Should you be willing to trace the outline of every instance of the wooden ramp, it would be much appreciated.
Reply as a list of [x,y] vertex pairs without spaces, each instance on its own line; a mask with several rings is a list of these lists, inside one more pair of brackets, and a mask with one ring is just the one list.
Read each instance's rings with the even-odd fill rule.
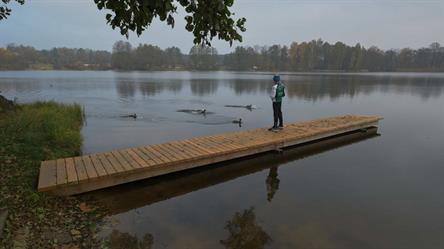
[[166,143],[93,154],[76,157],[45,161],[41,163],[38,189],[42,192],[47,192],[58,195],[71,195],[108,187],[170,173],[261,153],[316,140],[349,132],[376,126],[382,118],[377,116],[357,116],[349,115],[295,123],[286,125],[283,131],[271,132],[266,129],[257,129],[199,137]]

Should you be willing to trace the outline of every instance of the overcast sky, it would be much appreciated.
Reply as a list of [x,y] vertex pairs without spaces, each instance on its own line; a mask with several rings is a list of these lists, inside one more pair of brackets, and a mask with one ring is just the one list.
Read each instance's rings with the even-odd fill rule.
[[[270,45],[275,44],[288,45],[293,41],[301,42],[321,38],[329,42],[342,41],[350,45],[360,43],[366,47],[374,45],[384,49],[409,47],[414,48],[426,46],[436,41],[444,45],[444,0],[251,0],[235,0],[234,11],[237,17],[247,17],[247,22],[243,45]],[[24,6],[12,5],[13,13],[7,20],[0,21],[0,47],[10,43],[32,45],[39,49],[66,46],[110,50],[114,42],[123,38],[118,30],[114,30],[106,24],[104,13],[98,10],[92,0],[28,0]],[[134,45],[141,43],[149,43],[164,48],[176,45],[186,54],[192,45],[192,36],[184,30],[183,14],[176,15],[176,27],[172,29],[163,23],[156,22],[141,36],[131,35],[129,41]],[[234,49],[224,42],[216,41],[212,44],[218,49],[219,53],[226,53]]]

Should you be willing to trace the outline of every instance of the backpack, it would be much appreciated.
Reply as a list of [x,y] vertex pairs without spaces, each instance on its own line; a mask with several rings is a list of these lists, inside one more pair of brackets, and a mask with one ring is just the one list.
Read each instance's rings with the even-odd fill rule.
[[285,86],[281,84],[278,84],[276,91],[276,97],[275,95],[276,100],[281,100],[284,96],[285,98]]

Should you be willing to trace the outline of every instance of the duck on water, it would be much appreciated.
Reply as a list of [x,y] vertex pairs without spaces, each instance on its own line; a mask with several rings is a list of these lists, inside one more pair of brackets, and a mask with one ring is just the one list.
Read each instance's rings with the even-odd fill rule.
[[248,105],[225,105],[225,107],[239,108],[243,108],[247,109],[251,111],[254,109],[257,109],[256,105],[250,104]]
[[238,124],[240,128],[242,125],[242,118],[239,118],[239,120],[233,120],[232,123],[237,124]]
[[181,110],[177,110],[177,112],[182,112],[186,113],[195,114],[203,115],[208,114],[207,110],[205,109],[179,109]]
[[126,118],[132,118],[137,119],[137,115],[135,112],[134,114],[122,115],[119,117]]

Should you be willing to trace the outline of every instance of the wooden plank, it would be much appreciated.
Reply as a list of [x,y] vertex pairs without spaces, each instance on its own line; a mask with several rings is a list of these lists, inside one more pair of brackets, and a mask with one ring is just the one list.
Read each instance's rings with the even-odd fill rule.
[[94,155],[89,155],[90,158],[93,165],[97,172],[98,177],[102,177],[108,175],[106,170],[100,160],[97,156],[97,155],[92,154]]
[[111,175],[118,172],[104,154],[98,154],[96,155],[104,167],[108,175]]
[[143,160],[141,161],[140,162],[139,158],[135,158],[129,154],[129,150],[121,150],[120,152],[125,158],[127,162],[131,164],[132,167],[136,169],[137,168],[142,168],[146,166],[146,164]]
[[187,141],[195,145],[201,147],[199,148],[203,148],[209,153],[217,153],[214,151],[209,149],[208,147],[209,146],[205,144],[196,137],[194,138],[188,139]]
[[78,178],[78,181],[83,181],[88,180],[88,175],[84,165],[81,157],[75,157],[74,160],[74,162]]
[[40,170],[38,188],[42,190],[55,186],[57,183],[57,174],[56,163],[55,159],[50,161],[44,161],[41,163]]
[[192,151],[195,155],[199,157],[204,156],[208,156],[208,152],[202,149],[196,145],[191,143],[187,140],[181,140],[183,141],[178,141],[178,143],[184,146],[186,146],[186,149]]
[[68,184],[73,184],[78,182],[77,172],[76,171],[73,158],[66,158],[65,161],[67,176],[67,180]]
[[163,144],[155,145],[159,152],[165,154],[163,155],[168,155],[172,158],[175,159],[176,163],[178,161],[186,160],[188,158],[181,153],[182,152],[177,151],[173,148],[167,143],[165,143]]
[[133,166],[135,164],[139,165],[139,168],[147,167],[148,165],[145,161],[132,151],[129,149],[123,151],[127,153],[126,154],[128,158],[128,160],[133,160],[130,162]]
[[232,148],[226,145],[222,140],[223,139],[218,138],[214,138],[211,136],[206,136],[205,139],[210,142],[215,146],[222,148],[225,153],[227,150],[231,150]]
[[67,177],[65,161],[64,159],[57,159],[56,163],[57,165],[57,185],[60,185],[65,184],[68,182]]
[[[133,151],[140,157],[147,162],[149,166],[153,166],[158,164],[152,157],[152,155],[149,155],[143,151],[138,148],[132,148]],[[160,162],[161,163],[162,163],[161,159]]]
[[175,153],[173,154],[181,159],[179,160],[186,160],[191,158],[194,157],[186,153],[181,149],[176,148],[172,143],[166,143],[162,145],[170,152]]
[[214,138],[222,141],[227,145],[228,145],[233,148],[238,149],[244,148],[241,146],[235,143],[233,139],[231,137],[224,135],[212,135],[211,138]]
[[125,169],[115,157],[112,153],[108,152],[103,154],[110,163],[116,171],[117,172],[124,172],[125,170]]
[[211,145],[213,149],[217,150],[222,153],[226,153],[231,149],[225,146],[221,143],[219,141],[215,141],[209,137],[207,136],[201,139],[205,142],[204,143]]
[[207,136],[208,139],[213,142],[224,148],[229,151],[239,149],[239,147],[232,146],[231,144],[230,144],[222,137]]
[[[168,163],[172,161],[173,160],[166,157],[162,154],[158,152],[150,146],[146,146],[141,148],[140,149],[154,160],[160,164],[163,163]],[[159,161],[160,159],[160,163]]]
[[142,166],[137,163],[139,162],[135,161],[131,156],[130,157],[126,150],[119,150],[118,152],[124,159],[128,164],[129,165],[134,169],[142,168]]
[[180,158],[172,153],[168,151],[169,150],[165,148],[160,145],[151,145],[150,148],[155,151],[159,153],[164,158],[165,158],[171,162],[180,160]]
[[89,156],[82,156],[82,160],[85,166],[86,171],[89,179],[93,179],[98,177],[97,171],[96,170]]
[[114,156],[114,157],[124,169],[124,171],[130,171],[134,169],[124,158],[119,152],[115,150],[110,153]]
[[204,138],[193,138],[192,140],[191,138],[191,142],[195,143],[200,146],[205,147],[205,148],[213,153],[221,153],[225,152],[225,150],[212,143]]
[[203,155],[197,151],[189,145],[180,141],[174,141],[169,143],[176,148],[181,150],[186,154],[192,157],[193,158],[197,158]]
[[138,148],[134,148],[134,149],[139,155],[143,155],[144,156],[149,160],[153,162],[153,165],[159,165],[165,163],[160,158],[145,148],[144,147],[140,147]]
[[131,156],[136,160],[138,160],[140,165],[142,165],[142,167],[148,167],[156,164],[155,163],[155,162],[148,157],[144,154],[140,152],[133,148],[127,150],[128,154]]
[[202,146],[195,143],[190,140],[184,140],[185,143],[189,144],[198,150],[202,152],[208,156],[210,156],[214,154],[216,152],[213,152],[209,150]]

